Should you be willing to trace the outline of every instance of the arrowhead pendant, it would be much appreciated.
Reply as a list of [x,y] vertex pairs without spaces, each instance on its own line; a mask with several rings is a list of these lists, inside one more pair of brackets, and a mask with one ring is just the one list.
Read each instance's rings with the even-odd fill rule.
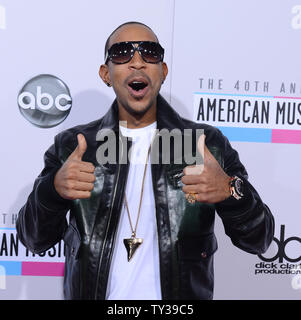
[[143,243],[143,239],[141,238],[137,238],[133,236],[132,237],[128,239],[124,239],[123,241],[127,251],[128,255],[128,263],[131,260],[138,247]]

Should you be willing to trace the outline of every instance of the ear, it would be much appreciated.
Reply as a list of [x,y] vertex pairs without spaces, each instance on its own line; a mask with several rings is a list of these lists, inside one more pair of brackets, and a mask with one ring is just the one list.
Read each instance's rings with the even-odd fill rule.
[[108,66],[106,64],[102,64],[100,67],[99,71],[99,75],[100,77],[107,86],[111,86],[111,82]]
[[168,72],[168,68],[166,63],[164,62],[162,62],[162,66],[163,76],[162,84],[164,82],[167,76]]

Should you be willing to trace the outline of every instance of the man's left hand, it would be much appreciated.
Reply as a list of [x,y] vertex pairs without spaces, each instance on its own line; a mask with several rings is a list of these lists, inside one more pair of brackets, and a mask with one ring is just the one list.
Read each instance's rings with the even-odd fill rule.
[[184,175],[182,178],[182,181],[184,185],[182,189],[186,195],[186,199],[189,194],[193,194],[196,201],[207,203],[217,203],[222,201],[228,198],[231,194],[229,185],[230,181],[230,177],[226,174],[217,161],[211,153],[207,147],[205,143],[205,137],[204,135],[199,138],[198,144],[198,148],[199,152],[203,155],[204,159],[204,165],[198,165],[185,167],[183,171]]

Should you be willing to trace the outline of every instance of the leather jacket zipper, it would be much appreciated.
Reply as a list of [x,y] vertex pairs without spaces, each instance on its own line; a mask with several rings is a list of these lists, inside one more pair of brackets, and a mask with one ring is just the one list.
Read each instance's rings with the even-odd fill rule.
[[[97,300],[97,295],[99,282],[99,278],[101,265],[102,260],[104,251],[105,249],[105,245],[107,240],[108,228],[109,230],[112,214],[113,209],[116,196],[119,179],[121,167],[121,165],[119,162],[118,166],[117,177],[115,183],[113,196],[110,209],[109,215],[109,219],[107,224],[106,231],[103,244],[101,253],[98,266],[95,291],[94,299]],[[123,149],[122,147],[121,154],[121,159],[123,156]]]

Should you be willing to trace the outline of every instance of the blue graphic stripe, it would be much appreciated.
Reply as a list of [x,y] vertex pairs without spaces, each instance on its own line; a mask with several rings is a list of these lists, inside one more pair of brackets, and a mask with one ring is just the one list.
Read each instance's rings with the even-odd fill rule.
[[0,230],[16,230],[16,228],[8,228],[0,227]]
[[274,96],[257,95],[245,94],[235,94],[219,93],[203,92],[194,92],[194,94],[201,95],[208,95],[225,96],[231,96],[235,97],[239,96],[243,97],[247,97],[264,98],[274,98]]
[[272,129],[249,128],[231,127],[221,127],[217,126],[217,128],[221,130],[224,135],[231,141],[252,142],[258,142],[271,143],[272,139]]
[[16,261],[0,261],[0,266],[3,266],[5,269],[5,275],[21,275],[22,267],[22,262]]

